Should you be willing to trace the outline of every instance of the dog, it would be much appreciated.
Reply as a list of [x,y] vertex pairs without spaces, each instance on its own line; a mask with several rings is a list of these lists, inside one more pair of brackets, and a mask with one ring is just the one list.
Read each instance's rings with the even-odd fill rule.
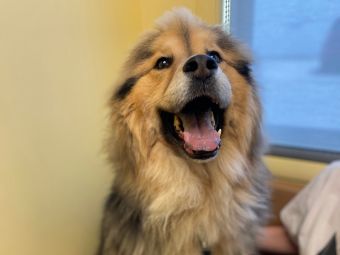
[[146,33],[133,49],[124,66],[117,86],[109,102],[110,112],[110,132],[106,146],[110,161],[115,170],[113,185],[105,206],[99,247],[96,255],[146,255],[257,254],[255,239],[268,214],[269,192],[267,186],[269,174],[261,160],[262,153],[261,108],[256,86],[251,72],[249,55],[237,41],[229,36],[221,27],[208,25],[192,14],[188,9],[179,8],[168,12],[157,21],[154,29]]

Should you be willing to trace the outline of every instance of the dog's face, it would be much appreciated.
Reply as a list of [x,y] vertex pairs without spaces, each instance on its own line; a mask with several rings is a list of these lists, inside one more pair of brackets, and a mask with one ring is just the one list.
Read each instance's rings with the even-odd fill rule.
[[[252,87],[247,58],[241,51],[238,45],[226,35],[221,28],[206,25],[199,21],[189,13],[179,11],[175,15],[169,14],[160,21],[156,29],[145,36],[133,51],[125,67],[123,82],[114,95],[114,99],[119,105],[119,112],[130,108],[141,122],[150,122],[146,125],[153,130],[153,135],[160,135],[173,149],[177,154],[197,160],[204,161],[215,158],[221,146],[226,146],[224,140],[233,140],[238,132],[237,129],[245,129],[248,122],[250,130],[255,116],[248,116],[248,108],[258,110],[258,103]],[[145,136],[151,136],[145,127]],[[141,125],[134,119],[135,125]]]
[[213,34],[197,29],[197,31],[183,31],[179,33],[188,33],[188,36],[179,34],[178,31],[173,31],[169,37],[175,38],[173,42],[168,42],[163,37],[160,44],[164,45],[164,50],[159,51],[155,66],[155,72],[160,76],[170,74],[172,78],[163,84],[162,100],[159,106],[164,132],[167,136],[168,140],[180,147],[191,158],[203,160],[215,157],[219,149],[221,142],[221,135],[223,127],[224,113],[231,99],[231,88],[230,83],[222,68],[223,60],[221,51],[211,38]]

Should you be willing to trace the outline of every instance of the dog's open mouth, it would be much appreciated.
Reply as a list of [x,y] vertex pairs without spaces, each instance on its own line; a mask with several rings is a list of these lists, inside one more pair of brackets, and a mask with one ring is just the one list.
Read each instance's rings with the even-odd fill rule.
[[172,139],[183,148],[187,155],[195,159],[208,159],[216,156],[221,144],[221,138],[223,123],[223,118],[224,110],[220,108],[218,104],[213,102],[211,98],[205,96],[194,99],[186,104],[180,112],[175,114],[161,111],[161,117],[165,131],[168,137],[171,136]]

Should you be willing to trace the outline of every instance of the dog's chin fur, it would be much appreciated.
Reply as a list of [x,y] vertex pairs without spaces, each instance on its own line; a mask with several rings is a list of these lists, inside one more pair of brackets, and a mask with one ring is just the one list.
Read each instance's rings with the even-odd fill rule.
[[[155,29],[145,35],[132,52],[122,72],[120,84],[110,101],[111,113],[110,121],[111,125],[107,146],[109,158],[115,171],[114,183],[105,207],[100,244],[97,255],[200,255],[204,249],[208,249],[213,255],[228,254],[256,254],[255,239],[259,226],[264,223],[268,209],[268,173],[261,161],[262,146],[260,125],[261,111],[254,82],[247,71],[249,59],[237,43],[216,26],[209,26],[200,21],[186,10],[180,9],[169,13],[159,20]],[[167,139],[162,128],[162,121],[159,115],[159,108],[171,109],[180,99],[176,91],[182,65],[189,56],[200,51],[200,40],[210,47],[217,47],[224,61],[220,65],[222,83],[217,85],[228,99],[228,106],[224,113],[225,121],[221,138],[221,146],[216,156],[207,160],[191,159]],[[153,70],[159,47],[163,47],[162,54],[169,54],[169,49],[177,61],[167,70]],[[182,35],[189,45],[182,45],[179,31],[183,31]],[[181,88],[180,95],[185,95],[185,88]],[[191,52],[186,52],[191,44]],[[183,49],[179,52],[174,52],[179,48]]]

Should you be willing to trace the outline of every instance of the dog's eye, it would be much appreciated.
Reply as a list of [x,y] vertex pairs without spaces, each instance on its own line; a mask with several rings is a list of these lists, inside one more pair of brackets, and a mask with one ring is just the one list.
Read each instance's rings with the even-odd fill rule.
[[214,51],[210,51],[206,54],[213,59],[218,63],[220,63],[222,59],[221,58],[220,54],[218,52]]
[[170,67],[170,66],[172,63],[172,58],[168,57],[162,57],[158,59],[154,67],[154,68],[159,70],[164,69]]

